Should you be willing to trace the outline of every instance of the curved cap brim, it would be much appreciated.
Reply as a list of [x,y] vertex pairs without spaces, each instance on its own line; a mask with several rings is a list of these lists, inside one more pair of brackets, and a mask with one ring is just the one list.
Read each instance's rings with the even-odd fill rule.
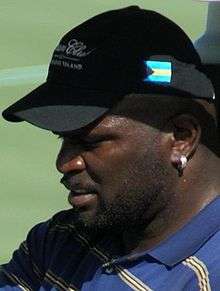
[[6,120],[14,122],[26,121],[34,125],[47,130],[62,132],[75,130],[85,126],[99,118],[109,110],[114,105],[114,100],[119,100],[117,94],[100,92],[89,90],[84,90],[77,88],[73,88],[50,84],[46,82],[24,97],[3,111],[2,115]]

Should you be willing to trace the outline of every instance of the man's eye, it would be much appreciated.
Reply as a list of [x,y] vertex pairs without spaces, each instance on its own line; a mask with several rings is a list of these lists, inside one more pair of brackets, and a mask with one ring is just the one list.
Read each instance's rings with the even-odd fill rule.
[[93,149],[98,147],[98,145],[99,147],[102,141],[100,140],[96,140],[98,141],[83,141],[83,143],[82,143],[85,148],[88,149]]
[[65,137],[61,135],[58,135],[57,138],[63,140],[61,141],[66,141],[66,142],[75,146],[77,145],[82,147],[86,149],[87,150],[95,149],[95,148],[99,147],[104,140],[102,139],[91,139],[86,140],[82,139],[76,139],[69,137]]

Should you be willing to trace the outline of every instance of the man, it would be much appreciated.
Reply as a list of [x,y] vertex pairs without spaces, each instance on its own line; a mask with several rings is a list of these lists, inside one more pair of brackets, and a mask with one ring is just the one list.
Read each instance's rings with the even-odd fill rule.
[[69,191],[68,199],[72,208],[57,214],[50,220],[35,226],[29,233],[26,240],[14,254],[10,262],[1,268],[1,290],[110,290],[199,290],[219,290],[220,252],[220,182],[218,178],[220,167],[218,126],[214,91],[210,81],[202,71],[201,61],[190,40],[178,26],[159,14],[133,6],[127,8],[106,12],[87,21],[67,33],[56,48],[50,66],[47,81],[42,85],[3,112],[3,117],[10,121],[26,121],[59,135],[63,141],[57,160],[57,168],[63,175],[61,182]]

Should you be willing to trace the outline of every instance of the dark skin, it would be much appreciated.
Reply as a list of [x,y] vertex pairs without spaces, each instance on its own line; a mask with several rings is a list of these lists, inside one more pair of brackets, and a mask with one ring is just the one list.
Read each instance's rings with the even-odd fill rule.
[[[73,190],[77,188],[86,189],[92,197],[90,203],[80,207],[73,206],[77,213],[77,218],[80,227],[92,231],[111,231],[115,236],[122,235],[123,254],[130,254],[143,251],[152,248],[178,230],[218,195],[220,188],[218,176],[220,165],[218,156],[206,146],[201,143],[202,128],[196,117],[189,114],[180,114],[168,117],[164,113],[164,119],[157,128],[156,123],[152,121],[151,112],[152,100],[159,102],[160,97],[150,96],[146,99],[139,96],[127,96],[117,107],[91,126],[71,133],[58,133],[63,139],[62,147],[57,159],[57,169],[64,175],[63,182],[68,189]],[[182,174],[178,171],[177,163],[179,155],[185,155],[188,160],[187,165]],[[215,115],[214,109],[205,101],[199,101],[205,109]],[[72,205],[73,193],[68,196]],[[139,113],[144,111],[146,107],[146,114]]]

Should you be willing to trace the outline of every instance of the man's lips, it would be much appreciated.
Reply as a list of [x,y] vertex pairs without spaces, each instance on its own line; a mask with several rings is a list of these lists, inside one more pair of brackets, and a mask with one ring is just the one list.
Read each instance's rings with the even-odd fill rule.
[[89,206],[97,199],[96,194],[83,194],[75,196],[76,195],[72,195],[72,193],[70,193],[69,198],[70,199],[68,199],[71,205],[81,207],[85,206]]
[[[79,191],[71,191],[68,198],[69,202],[72,206],[82,207],[85,206],[89,206],[93,204],[96,200],[97,198],[97,193],[90,193],[83,191],[82,190],[80,194]],[[82,193],[83,192],[85,193]]]
[[74,182],[64,176],[61,180],[60,182],[70,191],[68,198],[69,203],[73,206],[77,206],[80,207],[84,206],[88,206],[93,203],[94,203],[97,198],[97,195],[98,193],[93,185],[85,184],[84,185],[80,184],[75,181]]

